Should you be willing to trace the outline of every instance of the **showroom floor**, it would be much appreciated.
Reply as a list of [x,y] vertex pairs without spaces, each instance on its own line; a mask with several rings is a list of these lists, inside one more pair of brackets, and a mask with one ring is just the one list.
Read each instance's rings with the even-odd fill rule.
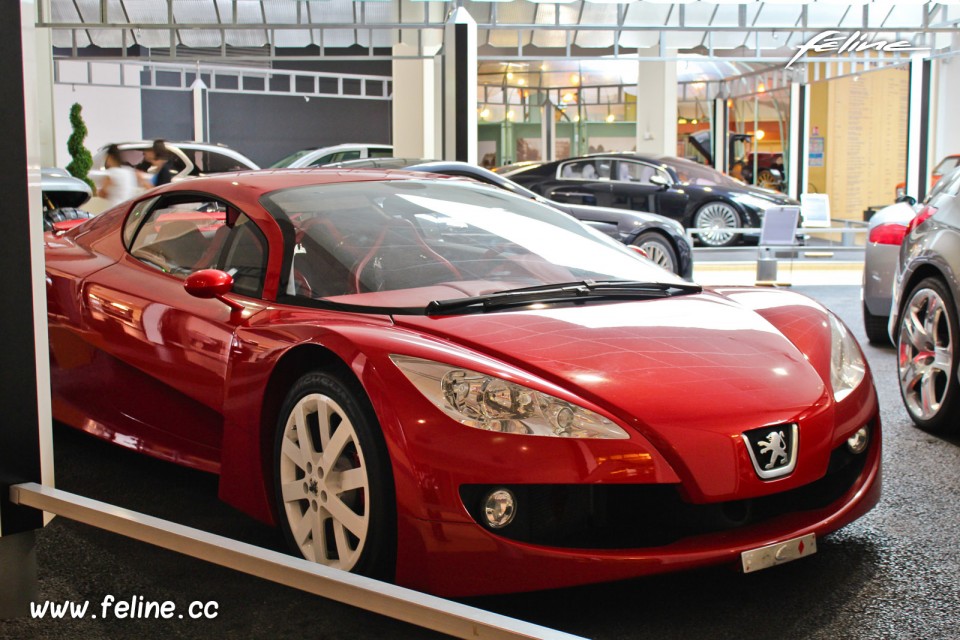
[[[881,504],[863,519],[818,543],[818,553],[808,559],[749,576],[719,569],[549,592],[471,599],[470,604],[591,638],[950,638],[960,634],[960,500],[960,439],[942,440],[912,428],[897,393],[894,351],[864,345],[877,382],[885,431],[884,494]],[[183,607],[193,600],[218,601],[220,615],[209,621],[48,620],[0,622],[0,638],[203,638],[216,637],[421,638],[433,636],[419,629],[61,519],[56,520],[39,534],[40,589],[43,600],[89,600],[95,608],[107,593],[125,599],[139,594],[150,600],[173,600]],[[280,535],[217,502],[215,478],[135,455],[60,427],[55,432],[57,484],[64,489],[271,548],[281,547]],[[796,286],[838,313],[863,342],[858,286]]]

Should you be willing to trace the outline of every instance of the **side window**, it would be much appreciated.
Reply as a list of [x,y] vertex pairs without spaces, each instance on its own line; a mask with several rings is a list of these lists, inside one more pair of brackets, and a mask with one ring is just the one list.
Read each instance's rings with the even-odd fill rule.
[[237,171],[249,169],[246,165],[227,155],[215,151],[197,150],[183,150],[194,164],[195,168],[190,175],[209,174]]
[[186,166],[180,156],[174,153],[170,152],[169,153],[168,163],[170,168],[174,175],[178,174],[184,170]]
[[327,154],[311,162],[309,166],[313,167],[317,167],[332,163],[336,154]]
[[611,160],[598,158],[594,159],[573,161],[560,166],[558,172],[558,177],[566,179],[599,180],[611,179]]
[[144,215],[152,206],[156,202],[157,198],[141,201],[130,213],[124,223],[123,232],[123,245],[129,250],[134,237],[143,219]]
[[643,184],[651,184],[650,179],[653,175],[660,173],[662,177],[666,178],[667,176],[657,168],[651,165],[644,163],[620,160],[618,164],[616,180],[620,181],[629,182],[635,182]]
[[370,158],[386,158],[393,157],[393,153],[392,149],[386,148],[369,148],[368,153]]
[[[200,199],[171,202],[169,197],[164,201],[158,198],[139,206],[129,217],[124,230],[124,235],[130,227],[135,235],[129,250],[132,256],[159,270],[184,279],[192,272],[202,269],[218,268],[234,276],[234,292],[244,295],[259,296],[262,291],[267,259],[267,242],[262,233],[247,216],[232,209],[231,224],[227,221],[228,205],[213,199]],[[134,217],[144,218],[138,229]],[[158,206],[149,208],[156,201]],[[145,217],[142,212],[150,210]]]
[[360,158],[361,152],[360,150],[355,150],[351,151],[345,151],[338,154],[336,158],[336,162],[340,162],[352,160]]
[[253,297],[261,297],[267,262],[267,242],[261,231],[246,215],[241,214],[227,237],[226,244],[218,264],[218,268],[230,274],[234,280],[233,292]]

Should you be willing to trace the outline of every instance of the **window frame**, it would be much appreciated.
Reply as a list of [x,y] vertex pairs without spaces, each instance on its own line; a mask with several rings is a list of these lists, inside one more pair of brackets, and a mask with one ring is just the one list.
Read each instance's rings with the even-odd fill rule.
[[[242,292],[232,292],[232,294],[264,300],[263,294],[269,269],[270,253],[270,242],[267,234],[254,217],[224,198],[208,193],[190,190],[158,195],[139,201],[133,206],[125,217],[121,229],[121,243],[127,256],[131,259],[159,274],[183,281],[185,277],[159,269],[133,254],[132,249],[137,238],[145,225],[158,208],[165,208],[182,203],[202,201],[210,201],[223,205],[226,211],[224,225],[230,227],[232,232],[241,217],[246,217],[252,225],[258,240],[263,247],[262,274],[256,295]],[[226,272],[224,261],[229,248],[235,245],[236,241],[228,237],[218,252],[212,268]],[[131,218],[137,210],[145,212],[135,224],[135,229],[128,241],[126,231],[131,222]]]

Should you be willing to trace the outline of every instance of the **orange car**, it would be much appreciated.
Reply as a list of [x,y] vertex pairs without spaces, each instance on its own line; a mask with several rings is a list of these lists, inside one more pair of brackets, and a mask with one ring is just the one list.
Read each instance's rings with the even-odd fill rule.
[[[945,157],[934,169],[931,175],[930,189],[932,190],[942,176],[960,165],[960,154],[954,154]],[[905,182],[901,182],[896,187],[896,198],[898,199],[904,195],[906,195]]]

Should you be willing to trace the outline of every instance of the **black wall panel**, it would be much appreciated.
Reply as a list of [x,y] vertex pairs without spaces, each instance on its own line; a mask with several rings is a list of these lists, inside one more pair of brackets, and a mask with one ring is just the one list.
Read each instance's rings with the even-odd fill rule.
[[[308,101],[301,97],[243,94],[209,93],[210,140],[228,145],[244,153],[260,166],[267,166],[296,150],[352,142],[391,143],[391,101],[332,98],[312,98]],[[193,108],[187,103],[187,114]]]
[[143,138],[149,140],[160,138],[173,141],[182,140],[191,140],[193,136],[193,102],[192,91],[160,90],[142,89],[141,100]]

